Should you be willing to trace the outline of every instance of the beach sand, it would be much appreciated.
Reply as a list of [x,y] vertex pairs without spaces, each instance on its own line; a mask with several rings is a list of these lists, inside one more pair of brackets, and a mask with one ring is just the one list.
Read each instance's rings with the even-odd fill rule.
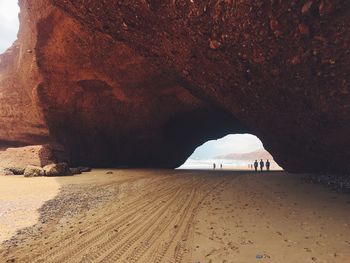
[[21,176],[0,176],[0,243],[12,237],[18,229],[24,228],[36,224],[40,215],[37,210],[47,201],[54,198],[59,192],[60,185],[56,181],[54,178],[34,178],[27,180]]
[[[350,195],[335,193],[319,185],[307,184],[302,181],[300,176],[292,175],[282,172],[263,173],[219,171],[145,170],[107,170],[101,169],[72,177],[44,178],[0,177],[0,237],[7,240],[0,247],[0,262],[182,262],[186,263],[247,262],[350,262]],[[23,227],[28,227],[21,230],[9,240],[9,234]]]

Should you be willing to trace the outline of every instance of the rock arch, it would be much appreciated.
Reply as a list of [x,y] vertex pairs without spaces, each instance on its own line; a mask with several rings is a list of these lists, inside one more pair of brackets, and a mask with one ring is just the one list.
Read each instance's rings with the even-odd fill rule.
[[35,1],[21,0],[21,26],[18,42],[6,53],[0,56],[0,70],[0,142],[4,145],[18,144],[23,145],[42,143],[62,144],[72,163],[89,163],[95,165],[114,165],[174,167],[187,157],[188,152],[204,141],[227,133],[252,132],[262,140],[266,148],[286,170],[296,172],[321,172],[346,173],[350,171],[350,144],[349,69],[350,63],[349,4],[346,0],[328,1],[308,1],[308,6],[294,1],[154,1],[117,1],[43,0]]

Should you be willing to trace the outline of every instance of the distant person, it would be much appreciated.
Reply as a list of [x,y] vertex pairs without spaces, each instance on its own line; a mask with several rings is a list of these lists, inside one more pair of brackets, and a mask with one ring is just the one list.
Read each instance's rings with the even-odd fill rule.
[[263,171],[264,166],[264,162],[261,158],[260,165],[260,170]]
[[220,163],[220,168],[223,169],[223,165],[221,164]]
[[216,164],[214,162],[213,164],[213,170],[217,169],[216,168]]
[[258,162],[256,159],[254,163],[255,172],[257,172],[258,166]]
[[266,168],[268,172],[270,169],[270,163],[268,159],[267,159],[266,164]]

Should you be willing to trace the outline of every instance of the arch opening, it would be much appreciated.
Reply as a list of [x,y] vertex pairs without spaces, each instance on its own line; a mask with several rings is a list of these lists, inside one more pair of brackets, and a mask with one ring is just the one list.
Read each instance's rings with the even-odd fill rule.
[[0,54],[5,52],[13,43],[17,38],[17,34],[19,29],[19,20],[18,16],[20,9],[17,1],[1,0],[0,1],[0,37],[1,35],[0,42]]
[[262,142],[257,136],[247,133],[242,134],[230,134],[216,140],[212,140],[208,141],[196,148],[192,154],[188,158],[178,169],[213,169],[214,163],[217,170],[253,170],[253,164],[256,159],[259,162],[262,158],[264,161],[269,160],[270,164],[270,171],[280,171],[284,169],[275,161],[273,157],[264,147]]

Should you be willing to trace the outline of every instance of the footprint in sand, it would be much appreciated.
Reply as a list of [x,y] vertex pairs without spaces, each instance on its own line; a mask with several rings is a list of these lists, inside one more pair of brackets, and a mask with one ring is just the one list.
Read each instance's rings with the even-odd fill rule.
[[239,249],[239,247],[235,246],[232,242],[230,242],[227,244],[230,249],[234,251],[240,250]]
[[324,247],[326,245],[324,243],[317,241],[315,243],[316,245]]
[[207,257],[211,256],[213,254],[217,251],[217,249],[213,249],[205,256]]
[[284,239],[284,242],[292,244],[296,244],[297,242],[287,239]]
[[243,245],[247,245],[254,244],[254,242],[250,240],[246,240],[248,241],[244,241],[239,244]]

